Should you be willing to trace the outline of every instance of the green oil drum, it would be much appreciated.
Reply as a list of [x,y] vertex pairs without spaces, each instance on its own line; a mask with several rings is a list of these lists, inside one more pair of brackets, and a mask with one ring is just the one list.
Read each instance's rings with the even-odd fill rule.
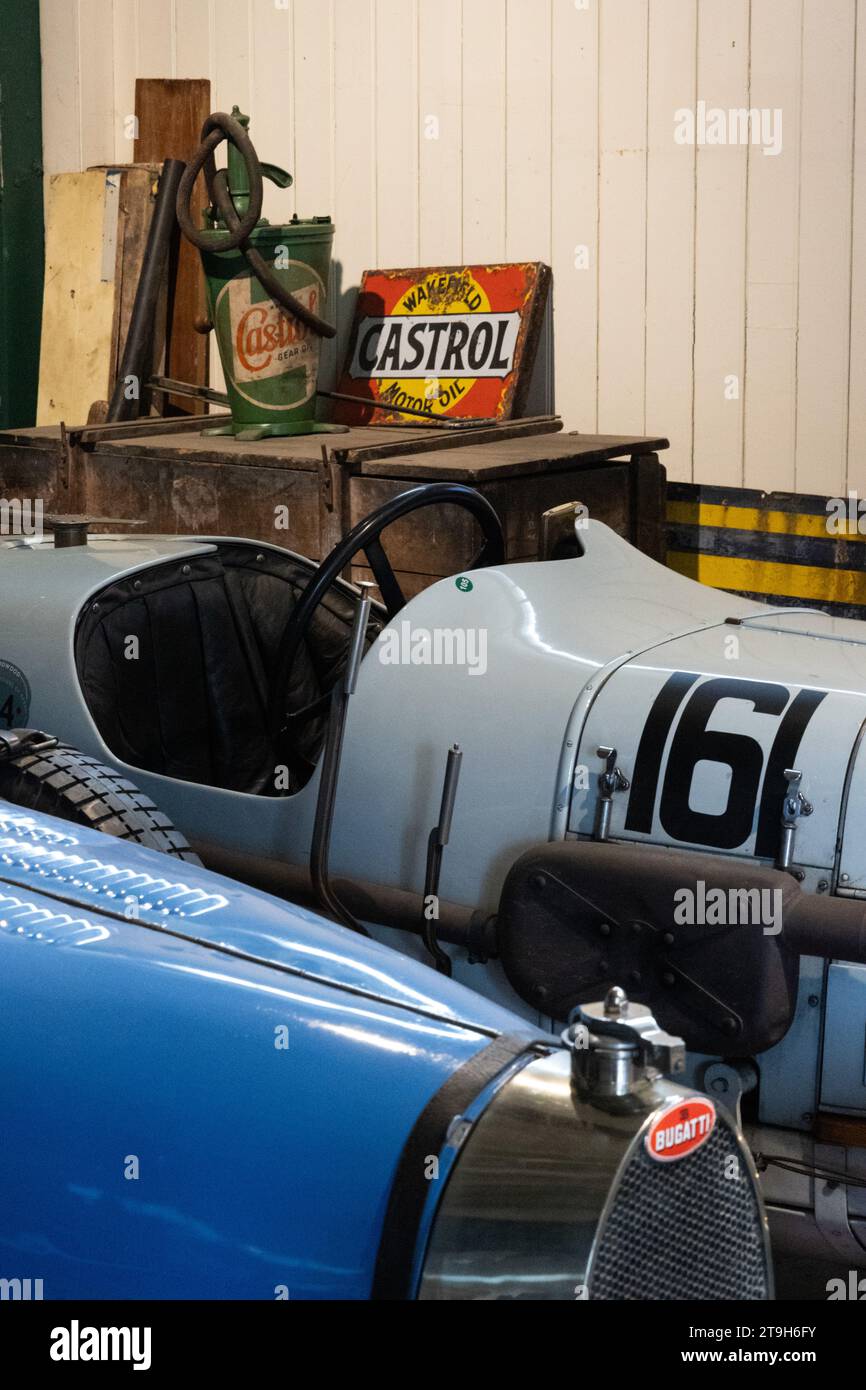
[[[333,431],[336,427],[316,421],[316,393],[322,338],[275,304],[251,271],[240,249],[218,252],[201,249],[210,319],[215,329],[232,415],[232,424],[208,433],[231,433],[246,439]],[[334,227],[329,216],[277,225],[258,223],[248,241],[270,265],[289,291],[319,317],[325,316]],[[225,233],[216,230],[201,235],[218,243]]]

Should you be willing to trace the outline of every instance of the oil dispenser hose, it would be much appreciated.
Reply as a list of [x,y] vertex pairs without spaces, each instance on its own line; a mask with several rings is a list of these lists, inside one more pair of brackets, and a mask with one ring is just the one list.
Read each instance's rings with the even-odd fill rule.
[[[239,248],[254,274],[276,303],[320,337],[334,338],[336,329],[312,312],[288,291],[255,247],[249,244],[249,237],[261,217],[263,194],[262,172],[256,152],[244,127],[228,113],[217,112],[209,115],[202,128],[202,143],[185,170],[178,189],[176,209],[179,224],[186,238],[201,251],[222,252]],[[242,218],[238,216],[228,189],[226,171],[215,168],[214,152],[224,139],[231,141],[242,155],[248,170],[250,189],[250,206]],[[212,233],[200,231],[194,224],[190,209],[190,202],[196,178],[203,168],[209,197],[229,229],[218,241]]]

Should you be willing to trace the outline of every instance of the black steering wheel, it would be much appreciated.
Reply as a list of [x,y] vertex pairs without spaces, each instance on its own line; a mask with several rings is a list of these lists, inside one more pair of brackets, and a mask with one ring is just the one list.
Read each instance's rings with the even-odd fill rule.
[[[298,652],[308,632],[314,613],[334,583],[358,553],[364,553],[378,585],[389,619],[393,619],[407,603],[399,582],[381,543],[381,535],[391,524],[411,513],[433,505],[454,505],[468,511],[479,523],[483,536],[483,546],[467,568],[471,570],[502,564],[505,557],[505,541],[499,518],[490,503],[476,490],[460,484],[445,482],[422,485],[411,489],[390,500],[357,525],[321,563],[303,592],[284,631],[277,674],[273,686],[274,696],[270,716],[272,734],[276,739],[284,732],[287,718],[284,702]],[[294,723],[321,713],[328,700],[328,694],[292,717]]]

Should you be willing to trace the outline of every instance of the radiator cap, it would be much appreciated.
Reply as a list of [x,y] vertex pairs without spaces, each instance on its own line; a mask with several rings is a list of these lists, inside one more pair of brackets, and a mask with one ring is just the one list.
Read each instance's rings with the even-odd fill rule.
[[571,1049],[573,1078],[580,1093],[588,1097],[607,1098],[626,1096],[658,1074],[675,1076],[685,1071],[685,1045],[683,1040],[662,1030],[647,1006],[630,1002],[623,988],[613,986],[603,1000],[580,1006],[573,1011],[569,1026],[562,1035],[564,1043]]

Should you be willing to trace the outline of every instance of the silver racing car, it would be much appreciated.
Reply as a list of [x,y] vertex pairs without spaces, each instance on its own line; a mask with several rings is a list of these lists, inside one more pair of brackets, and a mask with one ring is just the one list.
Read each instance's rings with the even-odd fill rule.
[[[701,586],[648,559],[603,525],[579,518],[566,559],[504,565],[500,522],[480,495],[451,483],[408,491],[360,524],[320,566],[280,547],[237,538],[87,536],[85,523],[54,533],[82,544],[19,540],[0,546],[3,622],[0,638],[0,795],[201,859],[210,867],[294,899],[315,899],[332,917],[419,956],[544,1026],[559,1027],[578,1006],[620,983],[688,1046],[693,1081],[746,1119],[765,1182],[775,1239],[788,1250],[866,1265],[866,658],[866,625],[806,610],[775,609]],[[382,540],[390,523],[426,507],[470,510],[482,534],[476,561],[405,602]],[[376,603],[341,577],[362,551],[379,587]],[[98,771],[38,731],[107,766]]]

